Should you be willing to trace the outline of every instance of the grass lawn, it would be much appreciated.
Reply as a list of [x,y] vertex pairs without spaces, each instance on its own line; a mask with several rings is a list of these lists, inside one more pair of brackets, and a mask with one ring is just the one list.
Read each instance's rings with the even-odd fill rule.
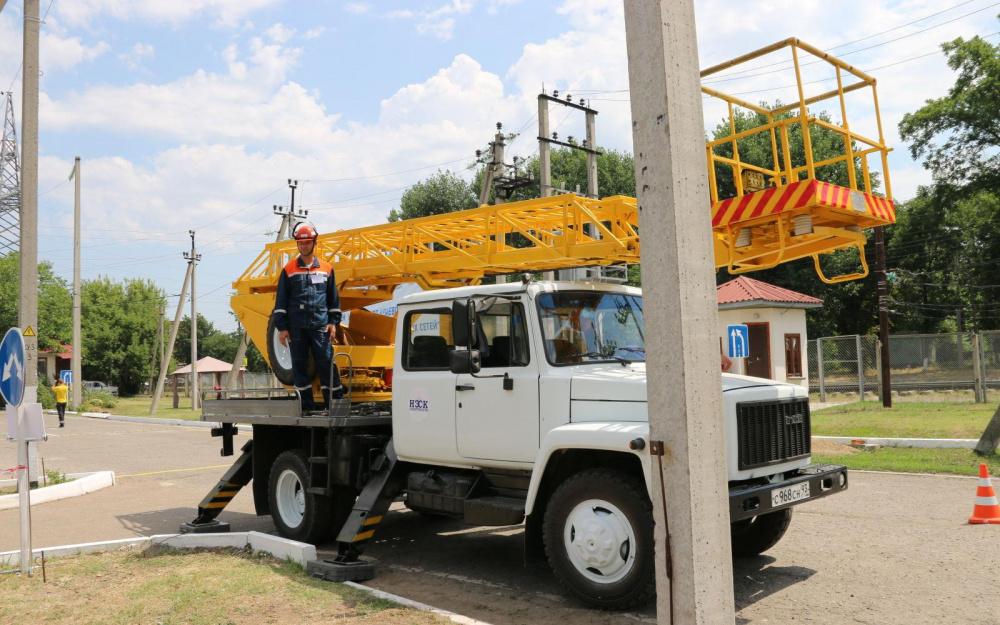
[[[151,403],[151,396],[140,395],[131,397],[123,397],[118,399],[114,408],[100,410],[114,415],[137,416],[148,417]],[[176,409],[172,408],[172,396],[166,395],[160,399],[156,417],[192,420],[198,420],[201,414],[201,410],[195,411],[190,408],[190,398],[181,397],[179,403],[180,407]]]
[[329,623],[403,625],[443,624],[448,621],[434,615],[405,608],[342,585],[311,579],[296,565],[242,551],[212,551],[190,552],[152,550],[102,553],[46,560],[48,583],[43,583],[41,568],[36,568],[34,576],[6,575],[0,584],[0,623],[44,623],[54,625],[129,625],[139,623],[166,625],[246,625],[262,623]]
[[813,435],[872,437],[936,438],[955,438],[978,439],[997,408],[997,402],[978,404],[962,402],[893,402],[893,409],[884,409],[879,402],[866,401],[832,407],[811,413]]
[[977,455],[970,449],[943,449],[897,448],[882,447],[874,451],[859,451],[852,449],[844,454],[814,453],[811,460],[815,463],[829,463],[846,465],[849,469],[926,473],[938,473],[968,475],[977,475],[979,464],[985,462],[989,465],[991,476],[1000,477],[1000,456],[996,455],[981,457]]

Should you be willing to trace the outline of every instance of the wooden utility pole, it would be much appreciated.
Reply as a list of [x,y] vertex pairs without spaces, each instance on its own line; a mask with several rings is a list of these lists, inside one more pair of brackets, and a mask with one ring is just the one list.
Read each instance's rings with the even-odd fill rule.
[[648,408],[653,475],[652,494],[656,549],[657,622],[663,624],[732,625],[735,620],[728,498],[718,347],[718,320],[709,211],[703,209],[709,196],[705,159],[704,130],[693,0],[624,0],[637,192],[643,241],[641,252],[647,331]]
[[82,323],[81,262],[80,250],[81,226],[81,159],[77,155],[74,162],[74,167],[70,177],[75,183],[74,218],[74,254],[72,320],[72,346],[71,365],[72,387],[72,405],[79,407],[82,403],[82,344],[81,327]]

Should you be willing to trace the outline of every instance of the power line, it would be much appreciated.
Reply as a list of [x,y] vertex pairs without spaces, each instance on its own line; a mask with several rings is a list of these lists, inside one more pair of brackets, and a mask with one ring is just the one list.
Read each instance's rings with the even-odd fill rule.
[[319,183],[333,183],[355,181],[367,180],[375,178],[386,177],[403,174],[440,167],[447,165],[470,160],[466,157],[464,157],[436,164],[423,166],[409,169],[370,175],[366,176],[350,177],[331,179],[301,179],[302,182]]
[[[749,69],[713,78],[708,78],[704,82],[708,84],[714,84],[756,77],[786,71],[795,65],[789,61],[781,61],[767,66],[761,66],[755,69]],[[840,58],[879,47],[921,34],[1000,5],[999,1],[957,17],[892,39],[839,54]],[[786,65],[786,67],[755,74],[749,73],[773,65]],[[822,58],[804,63],[800,63],[800,68],[821,63]],[[850,44],[842,44],[829,49],[835,49]]]

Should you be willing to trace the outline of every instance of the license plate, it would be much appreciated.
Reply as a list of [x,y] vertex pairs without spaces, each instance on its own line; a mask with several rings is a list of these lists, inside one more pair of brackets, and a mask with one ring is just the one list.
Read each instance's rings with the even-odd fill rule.
[[778,507],[809,498],[811,494],[809,482],[802,482],[802,483],[782,488],[776,489],[771,491],[772,507]]

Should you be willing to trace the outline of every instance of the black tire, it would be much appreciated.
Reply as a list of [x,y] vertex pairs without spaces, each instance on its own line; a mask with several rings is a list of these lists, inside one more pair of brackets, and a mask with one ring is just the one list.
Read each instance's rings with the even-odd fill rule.
[[314,544],[321,542],[334,531],[333,524],[333,500],[328,497],[307,493],[309,471],[305,454],[299,450],[288,450],[277,456],[271,468],[268,486],[268,500],[272,518],[277,529],[282,536],[293,540]]
[[[267,337],[267,348],[268,362],[277,379],[283,384],[293,386],[294,381],[289,348],[280,344],[278,340],[278,331],[274,324],[273,316],[268,320]],[[315,376],[315,366],[310,353],[308,360],[308,365],[307,369],[310,379]]]
[[731,525],[731,540],[733,557],[751,557],[759,555],[768,550],[779,542],[789,527],[792,517],[792,507],[738,522]]
[[[612,610],[630,609],[648,603],[655,594],[653,520],[650,503],[642,482],[622,472],[609,469],[590,469],[571,476],[556,489],[548,503],[543,522],[543,537],[547,558],[555,575],[570,594],[591,607]],[[621,541],[622,532],[577,535],[576,521],[594,520],[599,531],[617,527],[632,531],[627,540]],[[594,554],[594,540],[608,535],[605,554]],[[594,566],[586,566],[588,557],[601,560],[604,571]],[[585,555],[585,540],[591,545],[590,553]],[[579,545],[573,555],[568,550],[571,545]],[[589,501],[594,502],[589,506],[580,506]],[[630,544],[632,535],[636,544]],[[600,581],[606,575],[608,582]]]

